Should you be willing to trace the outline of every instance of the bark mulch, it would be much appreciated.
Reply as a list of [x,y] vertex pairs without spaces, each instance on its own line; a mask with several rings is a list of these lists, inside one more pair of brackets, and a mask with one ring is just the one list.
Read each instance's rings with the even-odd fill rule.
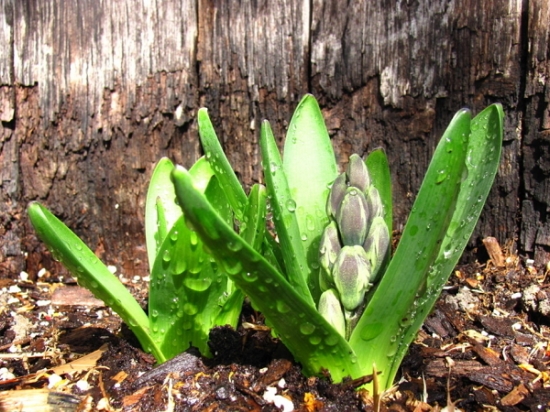
[[[328,378],[306,378],[281,343],[272,338],[260,315],[247,306],[243,312],[242,324],[237,331],[225,327],[212,330],[210,343],[215,359],[204,359],[192,349],[155,369],[153,357],[141,351],[136,341],[117,316],[71,279],[44,270],[31,276],[24,273],[0,282],[0,411],[366,411],[373,410],[373,398],[365,391],[356,391],[363,381],[351,381],[332,385]],[[501,259],[497,254],[485,264],[459,265],[405,358],[395,386],[382,397],[379,408],[383,411],[550,411],[550,268],[534,267],[531,261],[511,255]],[[127,279],[120,276],[138,299],[145,304],[148,285],[141,278]]]

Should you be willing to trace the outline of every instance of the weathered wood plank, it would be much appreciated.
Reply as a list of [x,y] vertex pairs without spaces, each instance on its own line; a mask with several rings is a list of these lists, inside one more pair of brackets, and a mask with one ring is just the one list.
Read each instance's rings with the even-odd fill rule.
[[[550,181],[548,131],[550,127],[548,76],[549,6],[545,0],[500,2],[459,0],[440,2],[371,1],[367,2],[269,0],[229,2],[218,0],[169,0],[154,2],[76,0],[72,2],[0,0],[0,43],[10,46],[0,48],[0,159],[1,173],[0,232],[0,272],[4,274],[23,269],[35,270],[42,250],[25,220],[24,208],[29,200],[43,200],[111,263],[118,263],[128,273],[144,274],[142,211],[147,180],[157,158],[166,155],[188,167],[200,154],[194,121],[197,107],[207,106],[229,158],[246,185],[261,180],[257,143],[259,121],[268,117],[280,141],[297,101],[305,92],[313,92],[321,103],[340,163],[345,163],[352,152],[363,154],[378,146],[385,147],[390,157],[395,190],[396,228],[402,227],[438,139],[453,113],[465,104],[476,112],[495,100],[503,103],[506,114],[506,142],[498,178],[474,238],[495,235],[500,242],[519,235],[520,247],[544,261],[550,251],[550,226],[547,216]],[[29,252],[26,262],[20,251]]]
[[524,191],[521,196],[521,217],[520,236],[521,244],[525,251],[533,253],[542,261],[550,261],[550,220],[548,214],[550,207],[550,85],[550,60],[548,54],[550,43],[550,5],[546,2],[535,2],[526,14],[527,26],[524,39],[529,43],[525,46],[526,64],[527,69],[523,96],[520,104],[523,110],[523,117],[519,123],[521,135],[523,142],[522,153],[522,178]]

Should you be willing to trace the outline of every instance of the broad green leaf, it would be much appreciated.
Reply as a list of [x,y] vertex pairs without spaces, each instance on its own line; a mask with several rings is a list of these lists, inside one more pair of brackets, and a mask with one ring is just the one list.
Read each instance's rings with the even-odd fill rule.
[[181,209],[174,203],[175,194],[170,177],[171,172],[174,168],[173,163],[167,158],[161,158],[157,164],[153,172],[148,189],[146,200],[145,213],[145,231],[149,268],[151,271],[157,254],[167,232],[181,215]]
[[[411,342],[435,303],[464,250],[474,230],[493,183],[500,161],[503,135],[503,111],[501,105],[496,104],[488,107],[475,117],[471,123],[471,128],[466,157],[466,168],[457,201],[455,210],[440,248],[437,257],[428,274],[426,287],[424,291],[418,298],[414,314],[408,313],[403,325],[411,324],[404,330],[398,351],[393,360],[388,378],[392,380]],[[392,383],[388,380],[387,385]]]
[[[245,210],[244,218],[241,227],[240,236],[258,252],[261,248],[266,225],[266,192],[265,187],[257,184],[252,187]],[[223,325],[227,324],[236,325],[241,312],[244,295],[240,289],[237,289],[226,302],[216,320],[216,324]]]
[[[330,186],[338,175],[338,171],[334,151],[325,124],[322,113],[316,100],[313,96],[308,94],[299,103],[292,117],[285,140],[283,156],[283,169],[287,178],[290,197],[293,201],[303,246],[307,259],[309,270],[303,270],[312,291],[313,299],[317,302],[321,292],[318,287],[318,255],[320,238],[329,220],[325,210]],[[264,163],[264,167],[268,169],[273,165]]]
[[152,338],[147,316],[134,298],[122,283],[107,268],[97,257],[70,229],[43,206],[38,203],[33,203],[28,207],[28,212],[31,222],[39,237],[49,248],[53,257],[61,262],[77,279],[80,285],[90,290],[96,297],[104,302],[119,315],[134,333],[145,350],[152,353],[159,362],[167,360],[160,346]]
[[[360,376],[360,370],[353,351],[345,340],[325,320],[310,303],[306,301],[284,277],[221,219],[203,195],[193,187],[192,178],[185,169],[178,167],[173,172],[176,193],[185,215],[197,229],[198,234],[212,254],[224,269],[226,274],[248,295],[254,306],[264,314],[287,347],[302,364],[307,374],[319,374],[323,368],[329,368],[332,378],[338,382],[347,376]],[[343,355],[334,357],[334,353]]]
[[280,245],[272,235],[267,232],[264,237],[263,246],[263,255],[278,271],[282,273],[286,273],[285,265]]
[[240,230],[240,236],[258,252],[260,249],[264,238],[266,223],[266,188],[256,183],[252,188],[249,195],[244,217]]
[[379,193],[384,207],[384,219],[391,237],[393,222],[393,212],[391,175],[387,157],[383,149],[379,148],[369,153],[365,162],[367,166],[372,183]]
[[208,115],[207,109],[201,108],[198,112],[198,126],[201,143],[204,150],[207,161],[211,164],[216,175],[237,218],[242,221],[245,206],[247,201],[247,197],[224,152],[217,137],[213,126]]
[[[145,210],[145,230],[148,259],[151,273],[159,249],[167,234],[174,224],[182,215],[181,208],[175,203],[175,194],[171,177],[171,173],[174,168],[173,163],[167,158],[161,158],[154,169],[148,188]],[[204,191],[213,173],[213,171],[203,157],[195,163],[191,169],[197,183]]]
[[296,212],[296,204],[291,195],[287,180],[286,174],[282,166],[281,157],[268,121],[264,121],[261,128],[260,145],[262,160],[264,167],[264,175],[273,214],[273,219],[281,247],[281,251],[285,265],[287,279],[304,299],[313,307],[316,307],[307,284],[309,268],[304,242],[300,230]]
[[[215,321],[232,294],[239,294],[241,299],[234,302],[238,307],[237,316],[232,317],[232,326],[236,326],[237,320],[242,304],[242,293],[234,288],[232,282],[223,275],[218,266],[204,250],[202,242],[197,233],[188,227],[184,214],[173,226],[161,247],[151,275],[149,295],[149,317],[153,335],[167,357],[171,358],[186,350],[190,344],[196,347],[205,355],[209,355],[208,334],[211,328],[217,325]],[[212,177],[204,193],[215,206],[217,212],[225,222],[232,222],[232,214],[223,191],[219,186],[217,179]],[[197,178],[193,175],[193,185],[197,185]],[[224,320],[229,320],[228,314]]]
[[398,350],[403,331],[403,323],[408,321],[409,311],[413,311],[415,300],[425,284],[429,272],[434,263],[454,212],[463,175],[467,144],[467,139],[470,129],[470,111],[462,110],[455,115],[440,141],[436,149],[411,212],[398,247],[384,275],[350,338],[350,344],[358,355],[358,360],[365,374],[372,373],[373,365],[382,373],[381,382],[391,382],[393,358]]

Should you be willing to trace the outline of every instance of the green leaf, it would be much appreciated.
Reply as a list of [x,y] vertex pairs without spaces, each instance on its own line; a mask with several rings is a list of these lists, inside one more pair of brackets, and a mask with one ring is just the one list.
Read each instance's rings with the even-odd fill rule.
[[[174,168],[173,163],[167,158],[161,158],[154,169],[148,188],[145,210],[145,230],[147,251],[150,269],[151,272],[160,247],[169,231],[182,214],[181,208],[175,202],[175,194],[173,184],[171,180],[171,173]],[[207,185],[214,173],[207,161],[202,156],[193,166],[191,170],[195,180],[195,184],[205,191]]]
[[[266,226],[266,192],[265,187],[257,184],[252,187],[245,210],[244,218],[242,223],[240,236],[258,252],[261,248]],[[230,324],[231,325],[236,325],[241,312],[244,295],[240,289],[236,289],[224,305],[215,322],[220,325]]]
[[428,274],[426,287],[423,292],[418,298],[414,316],[406,319],[405,324],[411,323],[403,332],[403,336],[389,373],[394,376],[410,344],[414,339],[418,330],[431,310],[464,250],[474,230],[494,181],[500,162],[503,134],[503,120],[504,114],[501,105],[495,104],[488,107],[476,116],[471,123],[471,128],[466,157],[466,168],[457,201],[456,207],[435,261]]
[[366,163],[372,183],[379,193],[384,207],[384,219],[391,237],[392,232],[393,216],[391,175],[387,157],[383,149],[379,147],[379,149],[374,150],[367,156]]
[[[329,221],[326,211],[326,205],[330,186],[338,175],[338,171],[334,151],[324,121],[322,113],[316,100],[311,94],[304,96],[298,105],[292,117],[284,144],[283,169],[287,179],[290,198],[295,202],[295,213],[305,254],[307,258],[308,270],[303,270],[312,291],[314,301],[318,301],[320,294],[320,290],[318,286],[318,274],[319,266],[318,262],[319,244],[322,233]],[[272,165],[264,162],[264,167],[268,169]]]
[[398,350],[403,331],[403,326],[414,307],[415,300],[425,284],[429,272],[436,258],[454,212],[463,175],[467,144],[467,138],[470,128],[470,111],[462,110],[455,115],[440,141],[437,147],[413,207],[397,249],[384,275],[350,338],[350,344],[357,354],[364,373],[372,373],[373,365],[381,372],[382,388],[387,388],[392,382],[394,375],[392,375],[393,360]]
[[260,250],[264,237],[266,224],[266,198],[267,196],[265,187],[256,183],[252,188],[250,192],[240,233],[241,237],[257,251]]
[[[360,370],[355,360],[355,355],[348,344],[339,333],[334,330],[310,303],[306,301],[284,277],[246,242],[234,232],[232,228],[220,218],[204,196],[194,188],[191,176],[185,169],[178,167],[172,172],[177,196],[185,214],[196,228],[199,235],[212,254],[223,267],[226,273],[250,298],[254,306],[264,314],[287,347],[302,364],[307,374],[319,374],[323,368],[328,368],[333,379],[338,382],[348,375],[359,376]],[[334,353],[343,355],[334,357]]]
[[162,158],[157,164],[152,174],[146,198],[145,213],[145,230],[147,251],[150,271],[151,271],[160,247],[167,233],[182,213],[180,208],[175,203],[175,192],[170,177],[171,172],[174,168],[173,163],[167,158]]
[[245,206],[247,201],[246,195],[221,146],[207,112],[207,109],[201,108],[198,112],[198,126],[201,143],[204,150],[207,161],[211,164],[214,171],[237,218],[242,221]]
[[165,361],[166,357],[159,345],[152,338],[147,316],[134,298],[126,288],[107,268],[95,255],[70,229],[43,206],[38,203],[33,203],[28,207],[28,212],[31,222],[39,237],[49,248],[53,257],[61,262],[77,279],[80,285],[90,290],[96,297],[104,302],[118,314],[134,333],[145,350],[152,353],[159,362]]
[[264,175],[273,213],[273,220],[281,247],[281,251],[285,265],[287,279],[304,299],[313,307],[316,306],[307,284],[309,269],[308,262],[301,235],[296,213],[296,204],[291,195],[287,180],[286,174],[283,169],[280,154],[269,123],[264,121],[261,128],[260,137],[260,146],[264,171]]
[[[230,322],[231,326],[236,326],[242,303],[243,296],[223,274],[218,266],[204,250],[203,244],[197,233],[186,224],[186,218],[183,214],[174,225],[162,245],[151,275],[149,295],[149,317],[153,336],[167,357],[171,358],[186,350],[190,344],[198,348],[205,357],[210,354],[207,342],[210,329],[217,325],[216,320],[224,309],[224,321]],[[205,191],[205,195],[216,208],[217,212],[225,222],[232,222],[232,212],[217,179],[212,177]],[[193,174],[193,183],[196,187],[201,178],[195,174],[201,168],[197,168]],[[240,300],[231,298],[234,294],[240,296]],[[227,306],[227,300],[231,300],[233,306]]]

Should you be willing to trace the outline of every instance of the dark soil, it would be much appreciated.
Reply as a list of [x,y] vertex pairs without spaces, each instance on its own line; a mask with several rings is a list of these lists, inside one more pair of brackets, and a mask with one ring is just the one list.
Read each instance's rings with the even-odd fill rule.
[[[25,276],[1,281],[0,352],[0,411],[96,411],[361,411],[373,410],[373,399],[367,392],[355,390],[365,381],[349,381],[338,385],[330,383],[329,378],[306,378],[281,343],[272,338],[260,315],[248,307],[243,312],[243,325],[236,331],[229,328],[218,328],[212,331],[210,343],[215,359],[202,359],[193,349],[156,368],[152,357],[144,353],[118,317],[86,291],[52,273],[42,272],[36,281],[25,280]],[[381,411],[550,411],[550,276],[547,268],[537,268],[514,256],[509,256],[504,267],[495,267],[492,263],[461,266],[455,272],[404,361],[395,387],[382,396]],[[125,279],[126,283],[142,303],[146,300],[147,283],[140,279]]]

